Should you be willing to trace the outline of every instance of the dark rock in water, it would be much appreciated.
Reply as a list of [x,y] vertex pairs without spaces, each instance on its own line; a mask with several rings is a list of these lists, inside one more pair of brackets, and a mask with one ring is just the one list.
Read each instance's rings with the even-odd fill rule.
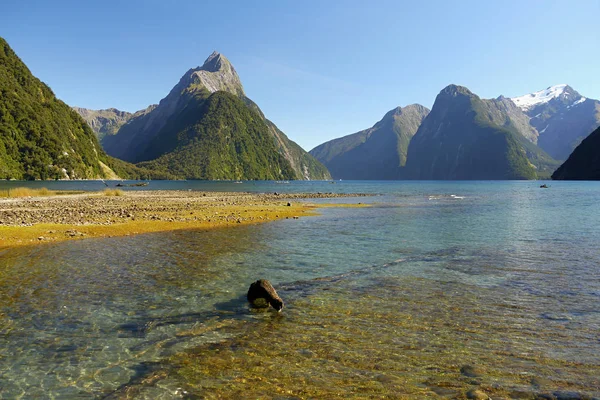
[[271,306],[278,311],[282,310],[285,305],[269,281],[265,279],[260,279],[250,285],[247,296],[248,301],[255,307],[263,308]]
[[556,400],[556,397],[549,393],[539,393],[535,395],[535,400]]
[[510,399],[519,400],[517,399],[529,400],[534,399],[538,399],[538,396],[534,393],[529,391],[521,390],[512,390],[514,391],[510,391],[509,396]]
[[472,389],[466,393],[467,398],[469,399],[482,400],[486,400],[490,399],[490,397],[482,391],[478,389]]
[[454,398],[458,398],[458,392],[456,389],[443,387],[430,387],[430,388],[433,392],[439,396],[446,397]]

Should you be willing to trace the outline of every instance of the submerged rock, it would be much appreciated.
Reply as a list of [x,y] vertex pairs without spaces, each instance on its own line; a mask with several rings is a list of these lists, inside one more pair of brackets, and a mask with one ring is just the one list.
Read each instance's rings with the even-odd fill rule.
[[265,279],[260,279],[250,285],[247,295],[247,299],[254,307],[265,308],[271,306],[278,311],[282,310],[285,305],[269,281]]
[[487,395],[487,394],[482,391],[478,389],[472,389],[466,393],[466,395],[468,399],[481,400],[487,400],[491,398]]
[[553,394],[557,400],[590,400],[593,398],[591,397],[581,393],[570,391],[554,391]]
[[475,366],[471,365],[465,365],[461,367],[460,371],[462,375],[469,377],[480,377],[483,375],[483,371],[479,368]]

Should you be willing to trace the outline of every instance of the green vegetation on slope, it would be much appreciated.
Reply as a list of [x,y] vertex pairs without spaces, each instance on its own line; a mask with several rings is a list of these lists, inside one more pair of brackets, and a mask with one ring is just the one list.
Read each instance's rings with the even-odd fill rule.
[[559,180],[600,180],[600,128],[598,128],[582,141],[564,163],[552,174],[552,179]]
[[0,179],[59,179],[130,178],[153,178],[170,177],[169,173],[161,173],[139,168],[106,155],[99,144],[95,134],[77,112],[63,102],[57,99],[49,87],[33,76],[26,66],[13,51],[5,40],[0,37]]
[[523,133],[527,131],[522,124],[522,120],[514,116],[499,117],[497,109],[492,113],[490,105],[497,105],[498,100],[482,100],[475,96],[471,101],[476,114],[475,121],[479,126],[498,129],[500,121],[506,121],[502,127],[507,135],[511,136],[506,152],[506,157],[510,171],[516,176],[521,178],[507,178],[510,179],[547,179],[560,163],[551,157],[539,147],[530,141],[531,135],[528,131],[526,137]]
[[20,179],[44,179],[63,178],[65,170],[70,178],[92,178],[106,176],[99,161],[107,161],[95,135],[79,115],[63,102],[57,99],[49,87],[33,76],[27,67],[12,50],[4,39],[0,38],[0,177]]
[[295,172],[295,179],[314,180],[327,180],[331,179],[331,175],[326,167],[314,157],[308,153],[303,149],[298,144],[291,140],[269,120],[264,119],[272,135],[275,139],[277,149],[289,162]]
[[175,175],[189,179],[261,179],[268,180],[295,179],[295,174],[288,161],[277,151],[273,138],[268,132],[268,128],[262,117],[250,108],[238,97],[229,93],[219,91],[212,94],[204,101],[203,95],[195,95],[179,113],[172,116],[149,144],[144,153],[144,158],[152,160],[138,164],[139,166],[167,170]]
[[179,179],[179,177],[170,173],[170,172],[156,168],[148,168],[139,166],[108,156],[107,157],[107,165],[118,177],[133,180],[174,180]]

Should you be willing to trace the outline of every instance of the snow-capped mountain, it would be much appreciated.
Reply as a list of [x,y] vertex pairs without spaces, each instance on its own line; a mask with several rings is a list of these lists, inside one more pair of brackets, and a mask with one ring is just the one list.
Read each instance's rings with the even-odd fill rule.
[[565,160],[579,143],[600,125],[600,102],[595,100],[584,97],[567,84],[561,84],[548,87],[549,88],[521,96],[510,98],[530,119],[530,123],[539,133],[537,145],[557,160]]
[[587,98],[583,97],[569,86],[565,84],[558,84],[560,85],[555,85],[543,90],[517,97],[511,98],[511,100],[525,112],[526,112],[536,107],[547,103],[554,99],[560,99],[567,102],[572,101],[572,106],[577,104],[586,100]]

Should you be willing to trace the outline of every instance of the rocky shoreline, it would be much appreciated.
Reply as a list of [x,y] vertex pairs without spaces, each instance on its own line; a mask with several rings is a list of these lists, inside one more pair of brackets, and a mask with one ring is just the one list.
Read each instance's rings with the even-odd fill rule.
[[116,195],[107,195],[101,192],[12,199],[0,199],[0,248],[44,242],[66,240],[74,238],[130,235],[139,233],[191,228],[208,228],[234,224],[250,224],[285,218],[296,218],[310,213],[316,206],[303,201],[299,202],[293,200],[325,198],[365,196],[361,194],[310,193],[262,194],[231,192],[169,191],[123,191]]

